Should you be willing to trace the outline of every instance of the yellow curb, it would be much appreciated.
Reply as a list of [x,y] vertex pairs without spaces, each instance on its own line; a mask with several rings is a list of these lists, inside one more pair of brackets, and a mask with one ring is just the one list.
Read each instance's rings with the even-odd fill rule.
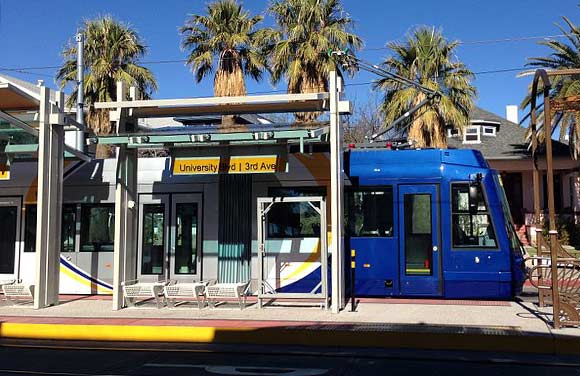
[[44,324],[14,323],[0,323],[0,338],[40,339],[53,340],[116,341],[162,342],[199,343],[238,343],[268,345],[295,345],[329,347],[335,346],[389,348],[480,351],[580,355],[580,345],[576,338],[556,337],[545,335],[523,335],[463,334],[446,333],[390,332],[355,331],[343,329],[321,330],[301,328],[280,328],[274,327],[260,328],[169,326],[96,325]]
[[[212,327],[155,326],[96,325],[43,324],[7,323],[0,323],[0,338],[44,339],[61,340],[113,341],[140,341],[163,342],[193,342],[206,343],[215,341],[216,328]],[[218,330],[226,332],[232,330],[237,331],[252,330],[244,328],[222,328]]]

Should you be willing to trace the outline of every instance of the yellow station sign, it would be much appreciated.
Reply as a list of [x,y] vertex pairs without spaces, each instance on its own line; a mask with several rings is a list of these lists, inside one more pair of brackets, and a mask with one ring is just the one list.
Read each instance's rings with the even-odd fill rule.
[[190,158],[175,158],[173,165],[173,175],[185,175],[208,174],[216,174],[219,172],[220,158],[218,157],[199,157],[197,158],[194,157]]
[[227,172],[231,174],[238,173],[275,173],[276,171],[278,159],[276,155],[270,155],[268,156],[236,156],[230,158],[227,168]]
[[0,180],[9,180],[10,178],[10,171],[7,165],[0,165]]
[[175,158],[173,165],[173,175],[179,175],[216,174],[219,173],[234,174],[257,173],[274,173],[278,171],[278,164],[279,160],[277,155],[265,155],[261,156],[233,156],[229,158],[220,159],[220,157],[202,157],[180,158]]

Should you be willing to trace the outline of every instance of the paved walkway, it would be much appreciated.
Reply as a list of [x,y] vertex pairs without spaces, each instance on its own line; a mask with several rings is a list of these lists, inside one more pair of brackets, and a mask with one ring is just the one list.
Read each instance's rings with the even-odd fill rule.
[[548,326],[549,310],[540,310],[532,303],[473,301],[393,299],[363,299],[355,312],[349,312],[349,307],[338,315],[316,307],[279,305],[258,309],[254,304],[241,311],[234,302],[213,308],[198,309],[193,302],[173,308],[158,308],[151,302],[118,311],[112,311],[110,298],[63,296],[60,305],[36,311],[29,305],[10,306],[3,302],[0,306],[0,337],[81,340],[227,343],[283,344],[329,346],[348,346],[507,351],[561,354],[580,354],[580,329],[569,328],[556,331]]

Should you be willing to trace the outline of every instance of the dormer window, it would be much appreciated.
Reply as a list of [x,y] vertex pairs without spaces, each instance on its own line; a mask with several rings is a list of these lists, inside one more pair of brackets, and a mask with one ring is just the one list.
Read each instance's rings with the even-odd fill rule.
[[463,143],[466,144],[470,144],[481,143],[481,127],[478,125],[469,125],[465,130],[465,132],[463,136]]
[[450,137],[455,137],[459,135],[459,130],[457,129],[452,128],[448,128],[447,131],[447,136]]
[[486,136],[496,136],[496,127],[494,126],[482,126],[483,134]]

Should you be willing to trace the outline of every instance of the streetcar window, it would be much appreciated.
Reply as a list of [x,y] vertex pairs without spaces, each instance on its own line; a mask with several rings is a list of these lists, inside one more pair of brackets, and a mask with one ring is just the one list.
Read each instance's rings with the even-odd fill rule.
[[[278,203],[273,205],[267,216],[267,228],[269,238],[281,238],[320,237],[320,216],[308,202],[289,202],[287,203]],[[311,187],[313,188],[270,188],[269,193],[270,197],[292,197],[315,196],[326,196],[325,188]]]
[[24,244],[24,252],[35,252],[36,240],[36,231],[37,213],[37,209],[36,205],[25,205],[25,221]]
[[61,242],[62,244],[61,248],[61,252],[75,252],[76,225],[76,205],[63,205],[62,214],[62,223]]
[[487,204],[482,189],[482,185],[477,185],[477,202],[473,203],[472,210],[470,213],[469,190],[469,184],[466,183],[462,184],[452,184],[452,229],[453,247],[483,248],[494,248],[497,247],[496,238]]
[[81,210],[81,229],[80,250],[87,252],[100,252],[113,251],[114,239],[114,204],[102,204],[98,205],[82,205]]
[[359,189],[349,192],[348,199],[346,224],[348,235],[352,237],[392,237],[394,234],[393,230],[394,226],[393,213],[393,191],[392,187],[387,187],[383,189]]
[[[76,205],[63,205],[62,214],[61,252],[75,252],[76,215]],[[24,252],[35,252],[36,241],[37,206],[35,204],[25,205],[25,220],[24,243]]]

